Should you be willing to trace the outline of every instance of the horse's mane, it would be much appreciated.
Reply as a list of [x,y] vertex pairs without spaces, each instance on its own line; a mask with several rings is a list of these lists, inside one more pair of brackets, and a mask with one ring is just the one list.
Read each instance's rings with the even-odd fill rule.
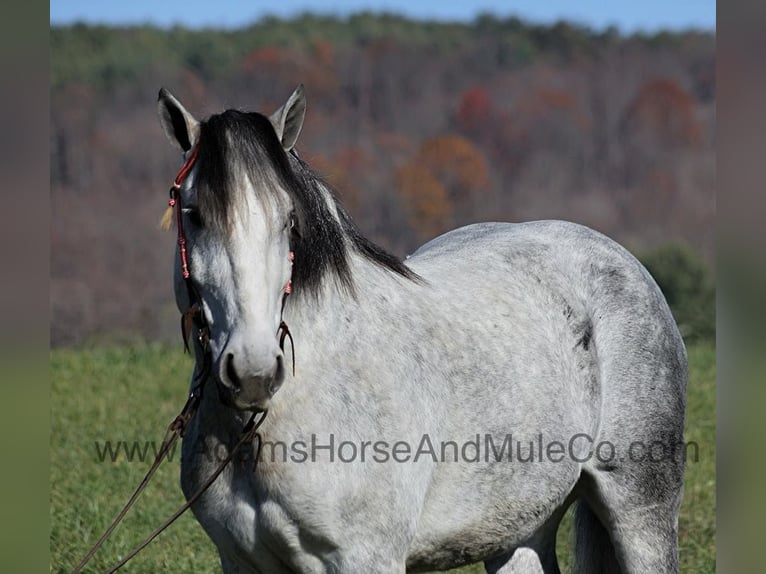
[[[353,280],[349,259],[351,249],[378,266],[408,279],[417,279],[417,275],[397,258],[362,235],[332,189],[323,181],[293,152],[288,155],[283,149],[268,118],[258,113],[229,110],[208,118],[201,125],[196,186],[200,216],[206,226],[215,231],[230,233],[233,214],[238,207],[243,205],[241,178],[243,171],[258,190],[274,190],[278,184],[287,191],[293,201],[297,221],[291,242],[296,255],[292,277],[295,292],[318,294],[324,279],[331,275],[341,287],[353,293]],[[278,195],[265,193],[260,201],[278,201]]]

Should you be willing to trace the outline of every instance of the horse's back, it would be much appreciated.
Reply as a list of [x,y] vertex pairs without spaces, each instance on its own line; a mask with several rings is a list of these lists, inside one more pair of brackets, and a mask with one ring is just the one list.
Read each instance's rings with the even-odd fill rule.
[[[549,298],[558,293],[568,303],[582,306],[584,312],[592,316],[593,329],[629,331],[640,341],[630,340],[631,344],[647,343],[647,329],[659,337],[668,339],[667,345],[684,350],[681,338],[669,308],[658,286],[640,262],[626,249],[608,237],[587,227],[570,222],[550,220],[516,224],[506,223],[483,223],[466,226],[441,235],[421,247],[407,259],[407,263],[431,285],[451,284],[461,277],[472,283],[476,292],[494,299],[491,295],[522,285],[535,287],[526,289],[524,297],[534,297],[538,292]],[[660,343],[656,338],[650,338],[652,343]]]

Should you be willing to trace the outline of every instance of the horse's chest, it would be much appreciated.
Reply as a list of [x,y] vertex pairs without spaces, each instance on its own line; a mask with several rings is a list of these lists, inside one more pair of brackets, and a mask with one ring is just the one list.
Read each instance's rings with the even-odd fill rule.
[[[248,464],[247,458],[240,460],[234,459],[208,489],[203,493],[192,507],[194,515],[219,548],[226,548],[250,551],[255,547],[256,516],[254,502],[250,498],[245,471]],[[203,437],[193,429],[184,439],[181,464],[181,486],[187,500],[197,492],[217,469],[226,456],[228,451],[224,445],[213,437]]]

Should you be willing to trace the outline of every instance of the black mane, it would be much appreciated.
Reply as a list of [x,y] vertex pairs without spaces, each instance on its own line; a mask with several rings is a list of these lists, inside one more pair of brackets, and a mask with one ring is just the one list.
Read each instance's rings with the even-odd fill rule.
[[[294,291],[318,294],[325,276],[331,275],[341,287],[353,293],[353,279],[349,262],[349,250],[354,250],[376,265],[408,279],[417,279],[417,275],[395,257],[363,236],[330,188],[293,153],[285,153],[268,118],[260,114],[229,110],[209,118],[201,124],[196,186],[200,214],[205,226],[224,233],[229,231],[233,213],[241,202],[238,176],[243,169],[258,190],[271,190],[277,182],[286,190],[293,200],[297,221],[291,241],[296,255],[292,275]],[[336,219],[325,199],[325,190],[330,192],[337,215]],[[276,197],[258,197],[263,201],[278,201]]]

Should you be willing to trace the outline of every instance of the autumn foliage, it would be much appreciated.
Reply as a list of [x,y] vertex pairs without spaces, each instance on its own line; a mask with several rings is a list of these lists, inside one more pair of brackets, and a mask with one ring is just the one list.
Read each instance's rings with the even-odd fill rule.
[[656,145],[669,146],[683,146],[694,145],[702,140],[702,129],[695,116],[696,105],[693,97],[675,81],[668,78],[662,77],[650,80],[643,85],[626,111],[625,120],[625,131],[630,134],[643,136]]
[[155,100],[158,88],[165,85],[199,118],[228,107],[271,113],[302,82],[305,86],[309,107],[296,151],[334,188],[364,233],[399,256],[408,253],[443,231],[475,221],[563,218],[589,225],[636,249],[672,240],[682,240],[710,258],[713,254],[715,205],[715,35],[698,32],[624,36],[563,24],[544,26],[486,15],[469,24],[418,22],[395,16],[366,13],[337,18],[305,14],[290,20],[266,18],[240,30],[155,29],[146,25],[119,29],[84,25],[51,28],[50,153],[51,205],[51,339],[54,344],[78,343],[117,333],[176,339],[178,314],[173,301],[171,264],[174,241],[156,227],[181,158],[167,143],[157,122]]
[[445,187],[428,167],[415,163],[411,163],[404,166],[397,172],[396,181],[399,192],[407,203],[410,209],[410,221],[420,237],[433,237],[445,230],[447,221],[451,220],[453,206]]
[[488,90],[482,86],[475,86],[464,92],[461,97],[457,115],[457,120],[459,128],[464,131],[469,133],[485,127],[491,119],[493,110]]
[[453,221],[450,216],[455,208],[459,208],[474,200],[474,196],[487,186],[489,179],[489,169],[481,152],[464,137],[450,134],[430,138],[423,142],[416,156],[397,172],[397,188],[411,208],[411,221],[418,230],[421,237],[431,237],[438,231],[442,231]]

